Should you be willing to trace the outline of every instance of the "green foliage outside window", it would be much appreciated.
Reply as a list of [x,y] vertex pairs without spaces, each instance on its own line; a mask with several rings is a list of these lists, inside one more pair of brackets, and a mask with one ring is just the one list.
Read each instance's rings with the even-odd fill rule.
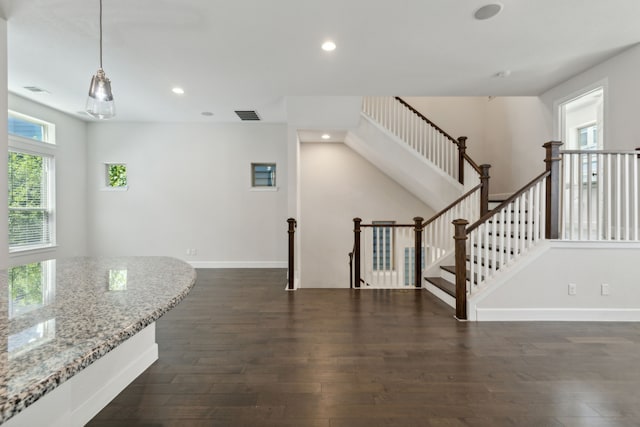
[[8,196],[9,214],[9,243],[11,247],[36,243],[50,243],[50,238],[48,230],[47,190],[45,160],[42,156],[16,152],[8,152],[8,168],[9,190]]
[[127,176],[126,165],[122,164],[107,164],[108,174],[108,187],[127,187]]

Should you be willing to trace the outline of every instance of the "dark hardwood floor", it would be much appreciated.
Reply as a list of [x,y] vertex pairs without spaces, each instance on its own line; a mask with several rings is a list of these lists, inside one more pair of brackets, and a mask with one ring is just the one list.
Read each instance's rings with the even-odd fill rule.
[[640,325],[635,323],[461,323],[453,319],[453,310],[423,291],[393,290],[304,289],[285,293],[285,270],[226,270],[199,270],[196,287],[180,305],[158,321],[157,337],[161,358],[145,372],[87,425],[94,427],[135,426],[321,426],[326,427],[431,426],[640,426]]

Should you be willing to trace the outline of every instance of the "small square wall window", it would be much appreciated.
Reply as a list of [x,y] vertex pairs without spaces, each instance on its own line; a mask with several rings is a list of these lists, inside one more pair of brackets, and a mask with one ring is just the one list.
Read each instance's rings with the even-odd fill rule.
[[105,166],[105,183],[107,188],[114,189],[128,189],[127,172],[127,168],[126,164],[118,163],[106,163]]
[[276,164],[270,163],[251,163],[252,175],[252,187],[257,188],[276,188]]

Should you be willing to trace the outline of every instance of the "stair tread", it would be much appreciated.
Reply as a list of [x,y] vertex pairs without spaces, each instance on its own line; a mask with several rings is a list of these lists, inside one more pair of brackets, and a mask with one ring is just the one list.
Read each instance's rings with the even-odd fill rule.
[[425,277],[425,281],[426,280],[444,292],[453,297],[455,297],[455,284],[450,282],[442,277]]
[[[441,269],[450,273],[454,275],[455,277],[455,265],[451,265],[453,266],[440,266]],[[467,269],[466,272],[466,280],[469,281],[470,279],[471,274],[470,270]],[[477,279],[478,275],[477,273],[474,273],[475,278]],[[479,276],[482,278],[483,278],[483,276]]]

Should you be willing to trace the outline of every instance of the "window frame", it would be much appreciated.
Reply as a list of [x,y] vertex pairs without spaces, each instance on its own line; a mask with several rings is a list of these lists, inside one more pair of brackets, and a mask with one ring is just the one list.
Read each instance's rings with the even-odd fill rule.
[[[35,123],[45,125],[46,130],[43,134],[43,140],[38,140],[25,137],[11,133],[8,137],[7,164],[8,162],[9,152],[18,153],[46,158],[48,163],[47,180],[47,203],[49,238],[49,242],[30,245],[12,246],[8,244],[8,251],[10,256],[24,255],[37,252],[53,250],[57,247],[56,226],[56,196],[55,192],[56,186],[56,156],[57,146],[51,141],[55,141],[55,125],[26,115],[9,110],[8,114],[21,119]],[[11,209],[8,205],[7,215]],[[9,186],[8,177],[7,175],[7,187]]]
[[[250,182],[252,191],[278,191],[277,180],[277,162],[252,162],[250,166],[251,171]],[[256,166],[268,166],[273,167],[273,175],[272,179],[273,183],[272,185],[256,185]]]
[[[395,233],[395,227],[396,221],[386,221],[372,221],[373,228],[372,241],[372,267],[374,272],[392,272],[396,270],[395,259],[395,242],[396,238]],[[381,234],[384,242],[384,246],[377,244],[379,239]],[[377,254],[377,248],[382,248],[382,254]],[[388,232],[388,236],[384,235]],[[381,261],[383,265],[379,265]]]
[[[102,189],[106,191],[128,191],[129,187],[129,176],[128,172],[129,172],[128,166],[126,162],[104,162],[103,174],[103,182]],[[112,166],[118,166],[120,165],[125,166],[127,184],[124,186],[109,186],[109,168]]]
[[43,139],[36,139],[30,138],[20,135],[14,133],[8,132],[9,138],[18,138],[23,141],[27,141],[38,144],[45,144],[53,146],[56,146],[55,129],[55,124],[20,113],[12,110],[8,110],[8,118],[13,117],[24,121],[43,126]]

